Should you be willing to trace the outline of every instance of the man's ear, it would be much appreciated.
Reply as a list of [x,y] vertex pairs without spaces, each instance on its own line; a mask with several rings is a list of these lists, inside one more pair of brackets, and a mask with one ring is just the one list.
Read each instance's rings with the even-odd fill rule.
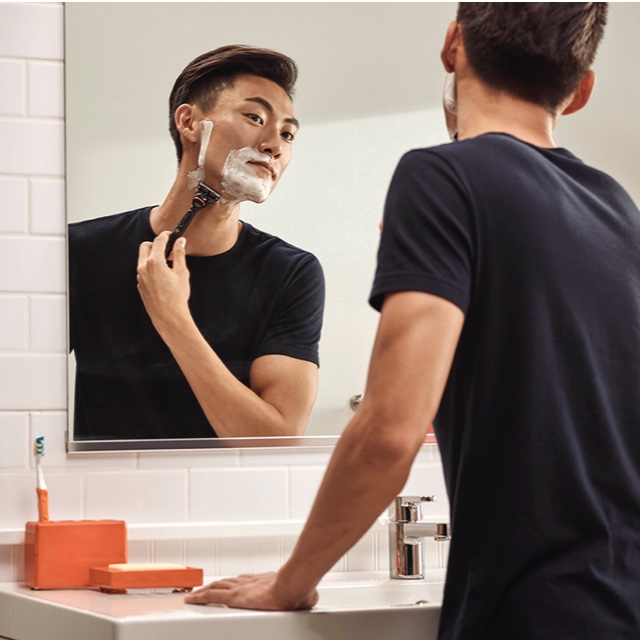
[[446,35],[444,44],[441,53],[441,60],[446,71],[450,73],[454,71],[456,58],[458,49],[461,43],[460,27],[459,23],[454,21],[449,24]]
[[200,124],[201,119],[196,112],[197,108],[193,105],[185,103],[180,105],[175,111],[174,118],[177,130],[182,137],[191,142],[199,142],[202,128]]
[[595,74],[593,70],[589,70],[585,75],[577,89],[574,93],[568,105],[562,110],[561,115],[568,115],[582,109],[588,102],[592,93],[595,83]]

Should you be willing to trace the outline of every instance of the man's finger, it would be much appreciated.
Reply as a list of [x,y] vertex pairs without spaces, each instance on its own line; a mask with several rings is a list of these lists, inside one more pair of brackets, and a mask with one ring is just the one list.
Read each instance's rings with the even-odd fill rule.
[[153,251],[160,254],[164,255],[164,252],[169,238],[171,234],[169,231],[163,231],[154,239],[153,244]]
[[224,579],[223,580],[217,581],[201,587],[192,593],[197,593],[205,591],[211,589],[230,589],[237,585],[233,581]]
[[173,269],[181,269],[186,267],[186,240],[183,236],[176,241],[174,245],[171,258],[173,262]]
[[189,604],[227,604],[230,593],[229,589],[224,589],[206,588],[208,589],[203,589],[186,596],[184,601]]
[[140,244],[139,249],[138,263],[140,264],[141,262],[146,260],[151,252],[153,245],[153,243],[149,241],[145,241]]

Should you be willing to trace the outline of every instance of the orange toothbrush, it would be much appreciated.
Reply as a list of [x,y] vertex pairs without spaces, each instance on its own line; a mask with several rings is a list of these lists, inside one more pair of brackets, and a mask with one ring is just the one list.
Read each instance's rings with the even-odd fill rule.
[[38,506],[39,522],[45,522],[49,521],[48,497],[48,492],[42,469],[41,461],[44,454],[44,437],[40,436],[34,442],[34,454],[36,462],[37,480],[36,490],[38,498]]

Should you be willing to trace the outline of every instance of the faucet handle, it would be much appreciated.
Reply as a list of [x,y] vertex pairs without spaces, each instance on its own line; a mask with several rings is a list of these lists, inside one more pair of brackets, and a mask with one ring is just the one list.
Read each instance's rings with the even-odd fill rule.
[[421,502],[432,502],[436,501],[436,496],[432,495],[430,496],[400,496],[396,497],[389,510],[392,521],[399,522],[418,522],[421,518]]
[[422,502],[434,502],[438,500],[434,494],[430,496],[398,496],[398,498],[401,502],[402,506],[408,506],[414,504],[418,504]]

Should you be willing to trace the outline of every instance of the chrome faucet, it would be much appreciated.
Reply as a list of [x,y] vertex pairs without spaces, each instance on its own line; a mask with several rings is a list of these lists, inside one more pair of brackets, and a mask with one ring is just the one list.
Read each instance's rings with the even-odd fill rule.
[[435,496],[398,496],[389,507],[389,538],[391,579],[420,579],[424,578],[423,557],[423,538],[432,537],[438,541],[450,540],[449,523],[428,523],[422,521],[421,502],[435,502]]

